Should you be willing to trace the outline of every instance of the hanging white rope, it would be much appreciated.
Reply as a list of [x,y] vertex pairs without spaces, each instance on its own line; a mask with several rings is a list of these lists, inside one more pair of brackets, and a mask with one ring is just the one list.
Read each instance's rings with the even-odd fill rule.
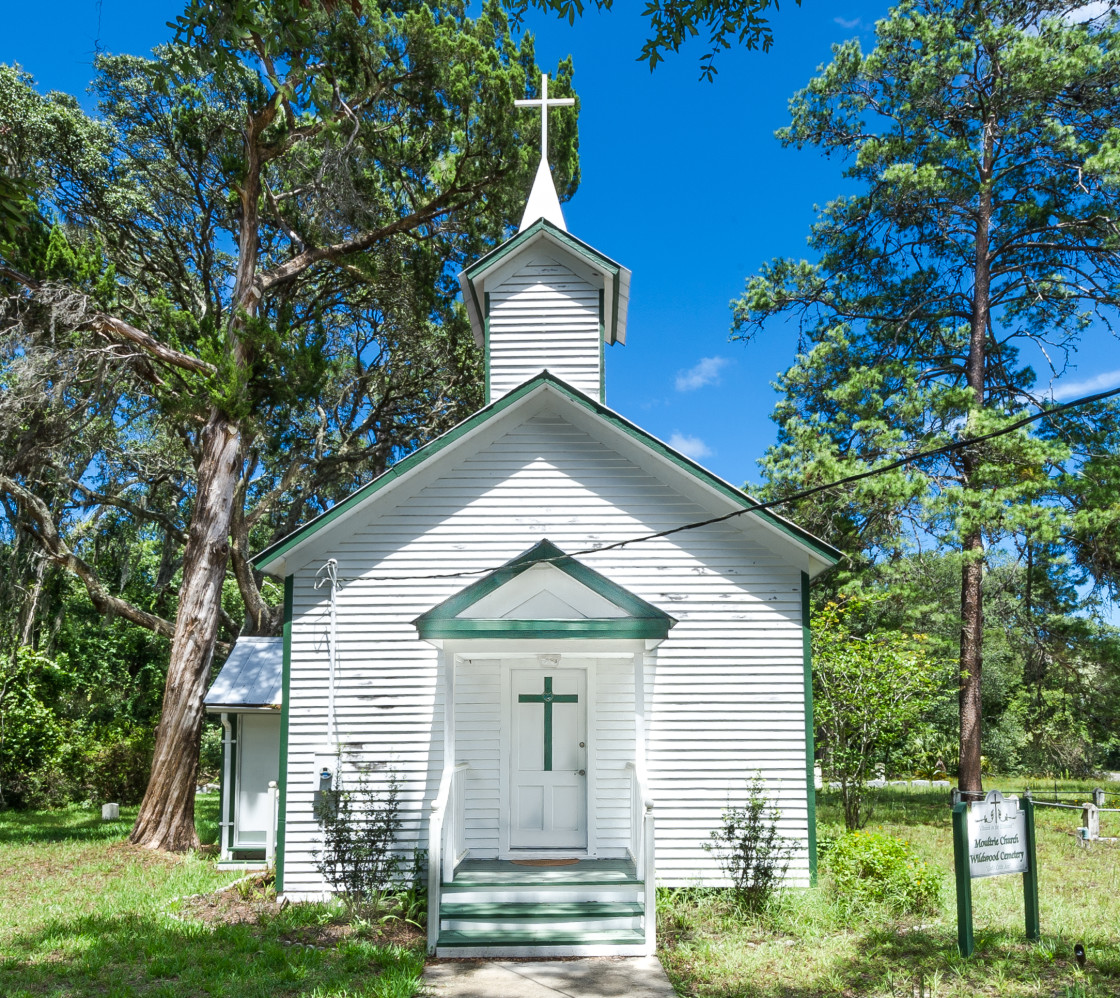
[[339,745],[335,712],[335,691],[337,652],[337,594],[338,586],[337,559],[330,558],[316,573],[315,590],[321,589],[325,585],[329,585],[329,608],[328,653],[329,662],[328,683],[327,731],[328,742],[336,756],[339,751]]

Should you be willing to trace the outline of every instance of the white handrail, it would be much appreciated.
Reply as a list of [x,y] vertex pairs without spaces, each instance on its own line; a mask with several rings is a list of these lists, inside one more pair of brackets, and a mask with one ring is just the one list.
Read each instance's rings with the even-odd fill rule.
[[651,955],[656,952],[656,879],[654,802],[650,795],[643,771],[633,762],[627,762],[624,767],[631,771],[631,851],[637,870],[641,872],[644,885],[644,916],[643,921],[647,954]]
[[[440,892],[444,871],[444,852],[450,854],[453,874],[454,864],[458,859],[456,848],[446,849],[445,837],[448,827],[445,817],[448,803],[459,773],[470,768],[468,762],[444,767],[437,794],[431,805],[432,813],[429,820],[428,859],[428,953],[434,955],[438,939],[440,919]],[[457,824],[461,824],[462,814],[452,813],[449,831],[453,833]],[[456,794],[456,803],[461,803],[461,795]]]

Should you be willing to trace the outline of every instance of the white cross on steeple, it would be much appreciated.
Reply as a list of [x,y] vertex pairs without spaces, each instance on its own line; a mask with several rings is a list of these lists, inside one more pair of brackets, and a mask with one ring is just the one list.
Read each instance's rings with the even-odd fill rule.
[[541,83],[541,97],[536,99],[515,100],[515,107],[539,107],[542,113],[541,126],[542,130],[541,149],[542,162],[548,162],[547,141],[548,130],[547,125],[547,111],[549,107],[568,106],[575,106],[575,98],[548,99],[548,74],[542,74]]

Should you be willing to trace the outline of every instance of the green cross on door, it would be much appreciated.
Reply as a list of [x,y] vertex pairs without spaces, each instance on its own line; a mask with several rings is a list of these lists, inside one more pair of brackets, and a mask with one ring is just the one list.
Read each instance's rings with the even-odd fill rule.
[[552,771],[552,750],[553,746],[552,727],[552,707],[554,703],[578,703],[578,696],[574,694],[566,695],[554,694],[552,688],[553,678],[547,675],[544,679],[544,689],[542,694],[519,694],[519,703],[541,703],[544,708],[544,771]]

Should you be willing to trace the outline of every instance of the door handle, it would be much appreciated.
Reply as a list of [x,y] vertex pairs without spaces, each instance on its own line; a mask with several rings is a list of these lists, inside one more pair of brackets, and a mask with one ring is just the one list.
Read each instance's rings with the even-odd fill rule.
[[577,775],[584,776],[586,775],[586,771],[583,769],[581,769],[577,771]]

